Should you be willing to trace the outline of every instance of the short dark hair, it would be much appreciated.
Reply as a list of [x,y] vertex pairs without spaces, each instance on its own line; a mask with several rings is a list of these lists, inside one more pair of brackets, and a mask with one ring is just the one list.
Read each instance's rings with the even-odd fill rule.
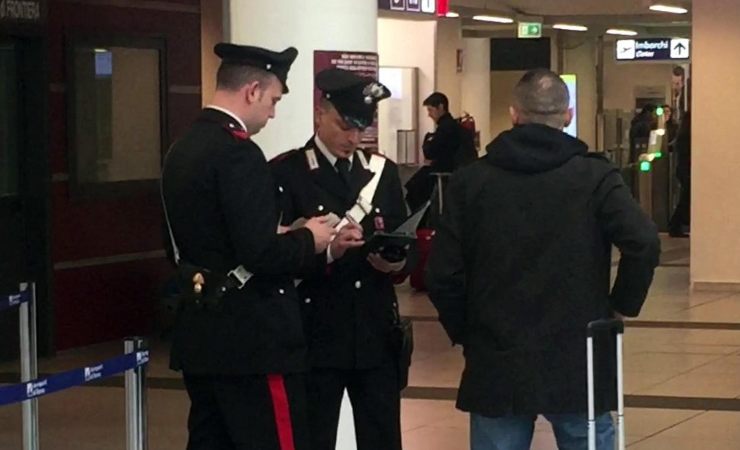
[[236,91],[240,89],[245,85],[252,82],[257,81],[266,85],[268,81],[274,75],[264,70],[255,67],[238,64],[226,63],[222,63],[218,69],[216,78],[218,90]]
[[514,91],[514,107],[523,118],[525,122],[544,124],[556,128],[562,128],[565,124],[563,119],[568,110],[570,103],[570,96],[567,85],[558,75],[548,69],[535,69],[526,73],[517,84]]
[[675,76],[679,76],[683,77],[685,74],[685,70],[683,67],[679,66],[674,66],[672,72],[673,75]]
[[449,101],[446,95],[440,92],[434,92],[425,99],[422,106],[427,106],[438,107],[441,105],[443,106],[445,111],[449,111]]
[[655,112],[657,108],[655,104],[649,103],[647,104],[646,104],[642,107],[641,112],[642,114],[653,113]]

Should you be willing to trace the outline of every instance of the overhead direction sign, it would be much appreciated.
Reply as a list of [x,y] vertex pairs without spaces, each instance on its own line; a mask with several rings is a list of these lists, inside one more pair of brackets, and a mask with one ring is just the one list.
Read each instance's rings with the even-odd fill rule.
[[617,40],[615,48],[616,58],[619,61],[654,61],[677,60],[685,60],[690,59],[690,39],[682,38],[653,38],[649,39],[629,39]]
[[399,11],[413,13],[436,14],[440,0],[378,0],[378,8],[381,10],[386,10]]
[[672,59],[688,59],[690,54],[690,39],[671,39],[671,55],[670,55]]

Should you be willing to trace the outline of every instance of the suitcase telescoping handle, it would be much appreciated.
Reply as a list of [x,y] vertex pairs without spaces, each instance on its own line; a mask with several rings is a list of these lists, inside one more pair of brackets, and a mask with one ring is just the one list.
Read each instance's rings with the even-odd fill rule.
[[623,321],[614,319],[605,319],[590,322],[587,327],[587,372],[588,394],[588,446],[589,450],[596,450],[596,430],[595,407],[594,380],[594,354],[593,337],[596,332],[615,330],[616,335],[617,381],[617,398],[618,402],[617,415],[617,428],[616,433],[619,450],[625,450],[624,403],[623,362],[623,341],[624,325]]

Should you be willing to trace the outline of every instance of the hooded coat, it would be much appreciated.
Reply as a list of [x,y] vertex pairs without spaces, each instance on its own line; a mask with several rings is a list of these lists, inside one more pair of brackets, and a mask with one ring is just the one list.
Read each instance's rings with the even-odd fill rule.
[[[427,274],[427,285],[441,322],[453,342],[464,346],[465,366],[458,395],[458,408],[493,418],[506,415],[579,413],[587,410],[586,375],[586,327],[589,321],[613,316],[614,310],[629,317],[639,314],[659,260],[660,244],[656,228],[632,197],[616,168],[600,156],[589,152],[586,144],[556,129],[541,125],[531,124],[516,127],[501,134],[487,146],[487,155],[453,175],[446,191],[446,208],[432,245]],[[597,410],[604,411],[615,407],[615,368],[612,338],[596,342]],[[622,252],[614,287],[610,283],[612,244]]]

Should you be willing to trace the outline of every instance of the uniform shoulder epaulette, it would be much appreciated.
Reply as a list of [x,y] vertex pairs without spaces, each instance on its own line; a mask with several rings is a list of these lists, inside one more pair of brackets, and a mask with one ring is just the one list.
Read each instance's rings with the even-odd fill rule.
[[295,154],[300,150],[298,149],[293,149],[286,152],[280,154],[270,159],[269,163],[277,163],[283,161],[287,159],[291,156]]
[[224,124],[223,127],[235,140],[240,141],[246,141],[250,139],[250,134],[246,131],[234,128],[232,124]]

